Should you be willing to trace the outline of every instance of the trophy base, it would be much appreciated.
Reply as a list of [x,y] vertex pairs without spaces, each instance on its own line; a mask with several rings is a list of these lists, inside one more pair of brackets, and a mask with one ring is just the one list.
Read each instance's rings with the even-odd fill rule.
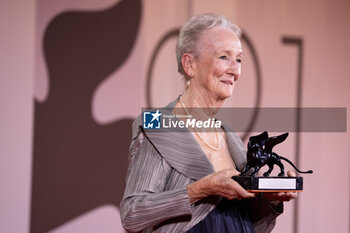
[[240,184],[240,185],[248,191],[253,192],[299,192],[303,191],[303,177],[264,177],[244,176],[234,176],[231,178]]

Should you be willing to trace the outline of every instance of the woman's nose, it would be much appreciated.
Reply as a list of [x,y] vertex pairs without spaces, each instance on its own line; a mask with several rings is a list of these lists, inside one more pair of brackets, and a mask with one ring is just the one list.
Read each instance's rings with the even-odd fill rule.
[[227,68],[227,72],[228,74],[233,76],[234,77],[234,81],[237,81],[240,76],[241,72],[241,63],[235,60],[231,61],[228,70]]

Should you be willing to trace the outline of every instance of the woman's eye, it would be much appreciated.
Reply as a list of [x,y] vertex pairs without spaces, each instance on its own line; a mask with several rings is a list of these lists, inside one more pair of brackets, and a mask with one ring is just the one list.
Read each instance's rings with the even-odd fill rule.
[[227,59],[227,56],[225,55],[221,56],[218,58],[225,60]]
[[236,59],[237,63],[241,63],[243,61],[240,59]]

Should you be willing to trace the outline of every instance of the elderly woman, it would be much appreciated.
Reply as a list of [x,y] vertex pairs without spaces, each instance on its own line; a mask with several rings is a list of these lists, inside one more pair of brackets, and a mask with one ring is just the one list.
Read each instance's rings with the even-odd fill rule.
[[[133,122],[133,134],[130,149],[130,165],[128,170],[126,190],[121,205],[121,214],[123,226],[130,232],[221,232],[269,232],[274,228],[276,218],[283,210],[283,201],[288,201],[296,197],[295,193],[262,194],[256,195],[245,190],[236,182],[231,177],[239,174],[246,164],[246,153],[244,145],[238,136],[224,126],[214,132],[210,132],[194,128],[188,129],[186,133],[173,131],[161,132],[163,130],[149,132],[143,129],[140,116]],[[240,29],[224,17],[212,14],[204,14],[192,17],[183,27],[178,38],[176,51],[179,71],[185,78],[185,88],[182,94],[173,102],[167,106],[176,114],[188,114],[197,119],[215,118],[215,115],[227,98],[231,97],[235,85],[241,74],[241,64],[243,53],[239,37]]]

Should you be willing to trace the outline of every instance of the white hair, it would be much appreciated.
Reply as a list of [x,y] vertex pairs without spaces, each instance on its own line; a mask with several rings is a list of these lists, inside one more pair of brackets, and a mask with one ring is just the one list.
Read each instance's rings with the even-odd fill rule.
[[185,73],[182,64],[182,58],[183,54],[188,53],[198,57],[196,45],[199,43],[200,36],[203,31],[208,30],[217,26],[222,26],[232,30],[239,38],[241,34],[241,29],[236,25],[232,23],[225,17],[220,15],[210,13],[207,13],[194,16],[188,21],[184,24],[180,31],[177,41],[176,48],[176,54],[178,66],[178,72],[185,76]]

